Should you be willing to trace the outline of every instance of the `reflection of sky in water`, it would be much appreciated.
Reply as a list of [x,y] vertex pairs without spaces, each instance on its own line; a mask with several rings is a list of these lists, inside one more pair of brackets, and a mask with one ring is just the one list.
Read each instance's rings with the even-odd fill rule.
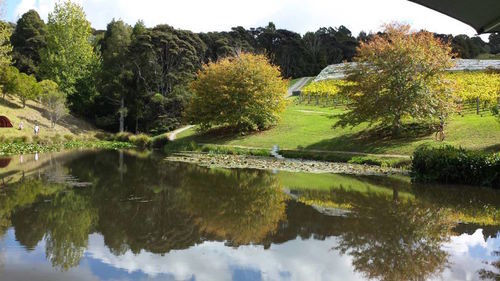
[[[66,280],[105,280],[109,281],[128,280],[253,280],[363,280],[361,275],[352,271],[351,258],[347,255],[342,256],[332,248],[336,245],[337,238],[331,237],[323,241],[295,239],[279,245],[272,245],[268,251],[261,246],[243,246],[238,248],[226,247],[223,242],[208,242],[183,250],[176,250],[164,255],[152,254],[144,251],[136,255],[129,251],[119,257],[112,254],[106,246],[101,235],[94,234],[89,237],[88,249],[78,268],[65,272],[55,271],[45,257],[45,246],[43,241],[31,252],[27,252],[15,239],[14,230],[9,230],[1,244],[4,264],[0,268],[0,280],[49,280],[53,281]],[[492,252],[500,249],[500,238],[484,238],[481,230],[477,230],[474,234],[454,236],[443,247],[450,255],[450,265],[437,280],[480,280],[476,272],[486,266],[483,261],[493,261]]]

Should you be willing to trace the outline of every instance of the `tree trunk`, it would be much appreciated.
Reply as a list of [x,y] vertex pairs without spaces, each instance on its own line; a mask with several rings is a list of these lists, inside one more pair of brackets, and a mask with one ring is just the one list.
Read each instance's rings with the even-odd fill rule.
[[399,192],[398,188],[393,188],[393,201],[395,202],[399,202]]
[[480,99],[481,98],[477,97],[476,102],[476,107],[477,115],[481,114],[480,113]]
[[119,109],[120,116],[119,123],[119,132],[124,132],[124,117],[125,111],[124,113],[125,107],[124,102],[124,98],[122,98],[121,100],[120,111]]
[[394,118],[392,126],[392,136],[399,136],[400,132],[401,122],[401,117],[398,115],[397,114]]
[[139,118],[140,117],[136,116],[135,132],[137,134],[139,134]]

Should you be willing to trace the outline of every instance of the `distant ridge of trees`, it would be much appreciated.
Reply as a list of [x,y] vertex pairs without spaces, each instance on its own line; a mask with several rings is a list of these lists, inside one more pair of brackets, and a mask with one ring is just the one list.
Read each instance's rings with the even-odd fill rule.
[[[346,61],[352,61],[360,42],[370,40],[374,35],[361,32],[356,38],[346,26],[320,28],[316,31],[302,34],[284,29],[279,29],[271,22],[267,26],[247,29],[240,26],[233,28],[229,31],[200,33],[177,29],[168,25],[160,25],[150,28],[141,21],[132,26],[120,20],[112,20],[104,31],[92,29],[81,6],[69,0],[65,0],[58,4],[46,24],[34,10],[28,11],[15,24],[0,23],[0,66],[5,69],[10,64],[22,73],[35,77],[38,82],[49,79],[57,83],[67,100],[66,104],[72,113],[86,119],[101,128],[112,131],[126,131],[159,134],[180,126],[187,102],[192,95],[189,85],[204,64],[244,52],[265,55],[272,64],[278,66],[284,78],[294,78],[317,75],[326,66]],[[500,54],[500,34],[492,34],[488,44],[479,37],[458,36],[434,34],[444,41],[450,42],[455,55],[462,58],[474,58],[481,54]],[[0,79],[1,87],[8,88],[7,79]]]

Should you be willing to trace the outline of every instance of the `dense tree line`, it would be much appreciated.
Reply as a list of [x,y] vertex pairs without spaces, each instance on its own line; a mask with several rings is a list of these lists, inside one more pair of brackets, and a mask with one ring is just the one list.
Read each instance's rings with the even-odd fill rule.
[[[283,77],[290,78],[316,75],[328,65],[352,60],[360,41],[368,41],[373,35],[362,32],[356,38],[346,26],[322,28],[302,35],[285,29],[277,29],[273,22],[264,27],[246,29],[242,27],[235,27],[226,32],[194,33],[190,31],[176,29],[165,24],[150,28],[139,22],[132,27],[120,20],[113,20],[104,31],[92,29],[81,6],[68,0],[58,4],[45,23],[36,12],[32,10],[24,14],[15,25],[3,23],[0,27],[0,36],[10,36],[10,44],[0,37],[0,66],[11,64],[22,73],[34,76],[37,81],[48,80],[54,81],[67,98],[66,104],[72,112],[107,130],[141,132],[156,134],[170,130],[180,125],[186,102],[190,96],[189,84],[204,64],[243,52],[263,54],[274,64],[279,66]],[[481,53],[500,53],[500,35],[492,34],[489,45],[477,37],[442,35],[435,35],[451,43],[454,53],[463,58],[472,58]],[[10,53],[11,58],[5,59],[4,53]]]

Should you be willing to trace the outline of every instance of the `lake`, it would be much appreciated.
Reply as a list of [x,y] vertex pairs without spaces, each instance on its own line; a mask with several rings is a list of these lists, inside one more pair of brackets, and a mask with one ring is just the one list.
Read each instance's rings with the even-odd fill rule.
[[210,169],[191,165],[164,161],[165,155],[145,152],[117,151],[79,151],[66,153],[18,156],[0,159],[0,279],[9,281],[62,280],[314,280],[500,280],[500,192],[489,189],[443,186],[415,186],[405,177],[370,177],[247,170]]

